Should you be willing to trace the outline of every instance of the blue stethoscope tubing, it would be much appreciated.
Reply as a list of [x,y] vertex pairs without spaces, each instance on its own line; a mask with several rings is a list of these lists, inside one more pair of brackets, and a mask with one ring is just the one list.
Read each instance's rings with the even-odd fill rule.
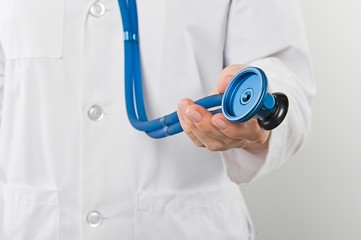
[[[128,4],[126,0],[118,0],[121,12],[123,24],[124,36],[125,74],[125,85],[126,107],[129,120],[133,127],[138,130],[146,132],[151,138],[161,138],[179,133],[183,130],[181,126],[176,111],[170,114],[160,118],[148,121],[144,103],[141,73],[140,54],[138,38],[138,23],[136,5],[134,0],[128,0]],[[207,108],[221,105],[222,96],[214,96],[201,99],[195,102]],[[134,94],[135,96],[135,103],[134,100]]]
[[[149,136],[156,139],[165,137],[176,134],[183,131],[176,112],[170,114],[163,117],[148,121],[145,107],[142,83],[139,41],[137,9],[135,0],[118,0],[122,18],[124,35],[125,81],[125,87],[126,109],[129,121],[134,128],[138,130],[143,131]],[[260,120],[265,120],[273,113],[277,103],[273,95],[267,93],[267,78],[261,69],[255,68],[247,68],[236,75],[228,86],[224,94],[218,94],[209,96],[201,99],[195,102],[207,109],[216,107],[222,105],[222,108],[211,111],[214,114],[222,112],[228,121],[239,123],[244,122],[255,116]]]

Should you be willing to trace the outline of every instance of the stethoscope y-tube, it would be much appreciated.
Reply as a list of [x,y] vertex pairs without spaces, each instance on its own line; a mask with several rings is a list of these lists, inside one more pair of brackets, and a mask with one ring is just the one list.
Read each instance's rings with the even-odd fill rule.
[[[288,108],[288,101],[287,96],[282,93],[277,93],[271,94],[267,92],[268,86],[268,81],[266,76],[260,68],[249,67],[240,72],[233,78],[223,94],[217,94],[203,98],[195,102],[207,109],[221,106],[221,108],[216,110],[211,111],[213,114],[222,112],[227,120],[234,123],[240,123],[245,122],[256,116],[259,124],[264,130],[271,130],[278,126],[286,116]],[[126,108],[129,120],[132,126],[138,130],[143,131],[149,136],[153,138],[163,138],[183,131],[176,112],[170,114],[163,117],[148,121],[144,103],[142,83],[139,45],[137,9],[135,0],[118,0],[122,16],[124,35],[125,77],[125,88]]]

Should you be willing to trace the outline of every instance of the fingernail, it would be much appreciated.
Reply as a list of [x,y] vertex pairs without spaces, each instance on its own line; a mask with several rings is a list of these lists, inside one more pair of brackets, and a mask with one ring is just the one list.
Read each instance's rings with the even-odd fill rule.
[[183,113],[185,113],[186,109],[189,107],[189,103],[186,101],[182,101],[179,105],[179,106]]
[[214,125],[221,130],[225,130],[227,128],[227,124],[222,120],[221,119],[217,119],[217,120],[213,122],[213,126]]
[[187,113],[187,116],[190,117],[193,122],[198,123],[202,120],[202,116],[201,115],[198,111],[195,110],[189,113]]

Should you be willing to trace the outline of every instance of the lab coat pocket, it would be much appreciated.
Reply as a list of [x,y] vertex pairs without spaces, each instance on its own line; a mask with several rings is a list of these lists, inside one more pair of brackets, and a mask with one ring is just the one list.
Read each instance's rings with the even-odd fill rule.
[[9,59],[28,58],[58,58],[62,56],[63,46],[64,5],[64,0],[3,0],[0,12],[4,16],[1,16],[2,26],[1,31],[3,48],[5,54],[5,58]]
[[136,212],[135,230],[136,240],[164,240],[168,239],[177,240],[194,240],[198,239],[217,240],[246,240],[253,239],[253,233],[247,209],[242,196],[237,187],[232,187],[211,191],[188,193],[154,193],[144,192],[139,194]]
[[2,225],[4,240],[55,240],[59,239],[59,207],[58,200],[59,202],[58,192],[54,190],[46,190],[21,186],[6,184],[2,185],[3,197],[3,227]]

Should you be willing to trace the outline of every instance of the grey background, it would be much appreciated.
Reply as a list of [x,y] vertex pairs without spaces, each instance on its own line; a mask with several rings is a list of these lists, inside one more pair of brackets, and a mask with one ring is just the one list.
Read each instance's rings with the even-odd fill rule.
[[301,0],[303,8],[305,25],[308,36],[314,70],[318,88],[318,92],[313,104],[313,124],[311,134],[305,147],[291,160],[278,170],[247,186],[241,188],[244,193],[249,206],[257,232],[257,240],[361,240],[361,142],[359,138],[361,131],[361,59],[361,1],[357,0],[338,1],[334,0]]

